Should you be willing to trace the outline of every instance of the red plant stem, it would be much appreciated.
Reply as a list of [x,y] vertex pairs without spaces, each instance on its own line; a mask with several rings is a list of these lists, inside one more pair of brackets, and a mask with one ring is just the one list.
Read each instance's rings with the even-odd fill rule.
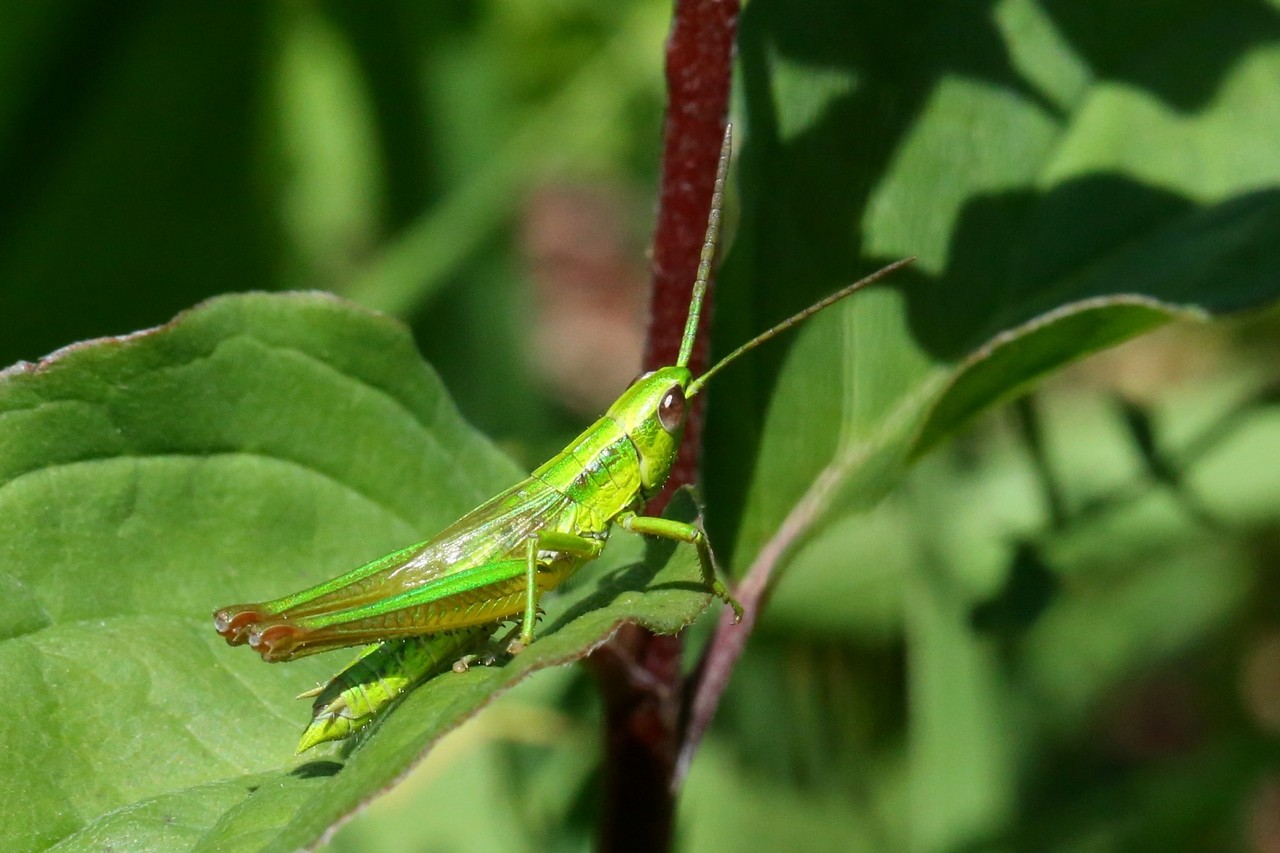
[[[734,50],[740,6],[738,0],[677,0],[666,50],[667,108],[658,216],[652,247],[653,294],[644,365],[646,370],[675,363],[705,232],[716,169],[728,108]],[[599,849],[661,851],[671,848],[674,828],[674,778],[680,742],[682,641],[678,638],[653,635],[635,626],[625,626],[611,643],[590,658],[603,694],[606,727],[603,813]],[[703,420],[700,396],[689,415],[683,445],[666,489],[646,509],[651,514],[660,513],[673,490],[695,479]],[[711,305],[711,289],[707,290],[699,336],[689,365],[697,375],[708,365],[707,327]]]

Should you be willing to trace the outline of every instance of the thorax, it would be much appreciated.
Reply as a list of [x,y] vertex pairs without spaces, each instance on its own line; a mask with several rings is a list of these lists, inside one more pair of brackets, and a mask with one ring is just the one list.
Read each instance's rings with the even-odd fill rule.
[[605,417],[597,421],[580,435],[566,448],[534,471],[532,476],[571,499],[578,507],[575,522],[576,532],[585,534],[605,533],[614,516],[625,509],[637,507],[641,499],[638,453],[632,441],[611,418]]

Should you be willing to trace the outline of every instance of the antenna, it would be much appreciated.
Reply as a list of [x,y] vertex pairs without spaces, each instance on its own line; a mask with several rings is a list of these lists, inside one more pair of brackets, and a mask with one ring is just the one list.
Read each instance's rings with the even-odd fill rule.
[[817,312],[861,290],[893,272],[913,262],[915,258],[909,257],[889,264],[861,279],[833,293],[800,312],[786,319],[754,337],[728,354],[691,383],[686,392],[687,397],[693,397],[710,377],[738,357],[773,337],[787,330]]
[[727,124],[720,152],[706,231],[689,307],[689,311],[676,364],[681,367],[687,366],[693,348],[705,293],[717,246],[724,189],[732,149],[732,124]]

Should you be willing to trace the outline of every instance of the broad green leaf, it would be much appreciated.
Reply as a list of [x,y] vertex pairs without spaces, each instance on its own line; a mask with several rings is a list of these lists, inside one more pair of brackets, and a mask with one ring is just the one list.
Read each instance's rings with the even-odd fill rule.
[[349,652],[270,667],[245,650],[226,647],[211,629],[210,610],[228,601],[269,597],[327,577],[429,534],[520,475],[511,464],[464,424],[400,325],[328,297],[261,295],[215,299],[159,329],[70,347],[38,364],[20,364],[0,375],[0,669],[16,702],[1,736],[0,798],[8,804],[0,844],[6,850],[133,848],[292,849],[313,843],[325,829],[400,776],[437,737],[532,670],[580,658],[626,620],[664,632],[678,631],[708,604],[695,556],[659,546],[646,556],[638,539],[623,535],[549,607],[536,644],[507,664],[445,677],[416,692],[351,755],[295,759],[292,750],[310,707],[291,698],[347,663]]
[[[1141,89],[1095,73],[1054,16],[1029,0],[1007,0],[984,17],[945,3],[918,3],[909,21],[862,3],[852,3],[833,20],[815,5],[756,2],[743,17],[744,119],[740,126],[741,225],[721,283],[718,346],[727,348],[777,317],[846,282],[870,263],[916,254],[916,266],[809,325],[779,367],[784,346],[764,347],[713,385],[708,502],[717,529],[731,528],[744,566],[798,504],[810,520],[838,508],[865,508],[897,482],[906,465],[992,403],[1026,390],[1057,368],[1179,316],[1206,316],[1267,303],[1280,293],[1280,154],[1259,154],[1249,123],[1264,104],[1280,104],[1280,49],[1246,35],[1258,22],[1216,4],[1184,4],[1165,39],[1123,57],[1140,81],[1163,80],[1177,92]],[[1239,51],[1215,65],[1212,85],[1151,73],[1151,67],[1179,67],[1176,39],[1202,29],[1236,35],[1214,49]],[[1185,160],[1187,145],[1200,145],[1195,163]]]
[[[808,324],[790,347],[767,345],[720,377],[710,390],[706,491],[713,539],[732,543],[735,573],[770,573],[810,540],[827,558],[830,591],[854,591],[883,572],[880,548],[912,549],[918,530],[904,524],[901,541],[866,550],[842,519],[871,507],[900,482],[910,464],[995,402],[1018,395],[1066,364],[1179,317],[1206,318],[1274,301],[1280,285],[1280,154],[1256,143],[1280,132],[1280,24],[1273,8],[1250,2],[1168,4],[1145,15],[1128,7],[1007,0],[978,6],[923,2],[897,6],[760,1],[746,6],[740,43],[743,82],[740,157],[741,223],[718,286],[717,345],[723,352],[762,327],[884,262],[915,254],[917,265]],[[918,849],[948,849],[974,841],[1009,817],[1014,765],[987,736],[1005,730],[1004,703],[989,653],[963,620],[978,590],[946,575],[925,586],[917,573],[902,593],[910,674],[912,824],[919,827]],[[956,799],[954,784],[967,771],[984,782],[986,798]],[[970,765],[957,765],[954,743],[981,742]],[[1197,55],[1196,74],[1188,73],[1187,50]]]

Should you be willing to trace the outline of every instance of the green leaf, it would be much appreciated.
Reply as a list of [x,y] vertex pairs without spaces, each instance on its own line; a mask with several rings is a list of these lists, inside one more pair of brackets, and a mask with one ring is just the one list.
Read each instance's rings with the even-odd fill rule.
[[[789,346],[770,344],[719,376],[710,388],[706,490],[711,536],[739,574],[776,582],[794,551],[826,562],[806,583],[834,594],[861,588],[902,598],[909,669],[910,811],[919,849],[956,849],[1000,830],[1012,812],[1017,762],[996,742],[1010,713],[987,646],[966,622],[972,605],[992,593],[935,565],[906,584],[876,580],[916,544],[919,528],[903,524],[902,539],[867,549],[844,520],[879,503],[919,457],[954,435],[987,407],[1027,391],[1059,368],[1176,318],[1206,318],[1270,303],[1280,292],[1280,152],[1256,144],[1280,131],[1280,59],[1275,12],[1263,4],[1188,2],[1120,9],[1111,3],[1056,4],[1019,0],[984,5],[779,2],[761,1],[745,7],[740,38],[742,109],[738,125],[741,222],[718,284],[716,345],[722,353],[776,320],[884,263],[914,254],[916,265],[807,324]],[[966,772],[983,781],[983,791],[955,788]],[[966,764],[954,744],[977,742]],[[821,612],[856,612],[853,605],[829,604]],[[1197,55],[1196,74],[1188,73],[1187,51]]]
[[[719,289],[717,344],[722,350],[882,262],[916,254],[916,266],[809,324],[793,347],[766,346],[718,379],[710,390],[708,505],[714,530],[731,531],[744,566],[799,504],[808,518],[869,506],[898,481],[907,463],[953,433],[990,404],[1027,390],[1055,369],[1177,317],[1204,317],[1267,303],[1280,293],[1280,153],[1259,153],[1249,126],[1261,105],[1280,103],[1280,51],[1248,34],[1263,22],[1215,4],[1182,3],[1169,29],[1147,46],[1110,55],[1110,77],[1092,72],[1089,37],[1028,0],[1013,0],[983,17],[941,2],[920,4],[907,20],[874,4],[852,3],[833,20],[826,4],[753,4],[743,16],[744,118],[739,127],[743,216]],[[1179,74],[1181,52],[1169,48],[1191,32],[1215,33],[1205,51],[1216,56],[1211,83]],[[1116,75],[1148,86],[1117,85]]]
[[14,702],[1,738],[0,797],[12,805],[0,830],[0,847],[13,851],[117,847],[290,850],[312,843],[324,830],[401,775],[437,737],[529,672],[580,658],[626,620],[674,633],[708,605],[695,556],[623,535],[549,608],[535,644],[507,664],[444,677],[414,693],[362,747],[329,760],[293,759],[292,750],[310,707],[291,698],[346,663],[348,652],[273,667],[215,637],[209,613],[228,600],[264,598],[320,580],[435,531],[519,476],[519,471],[462,421],[400,325],[325,296],[252,296],[215,299],[159,329],[70,347],[38,364],[20,364],[0,375],[0,666]]

